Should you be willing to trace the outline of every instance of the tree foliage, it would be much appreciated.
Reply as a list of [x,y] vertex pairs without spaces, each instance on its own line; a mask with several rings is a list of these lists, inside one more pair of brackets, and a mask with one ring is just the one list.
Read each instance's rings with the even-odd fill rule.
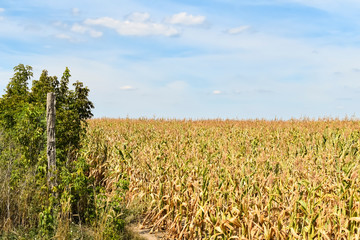
[[28,82],[33,75],[31,67],[20,64],[14,68],[15,73],[6,88],[6,92],[0,100],[0,125],[8,132],[14,136],[23,149],[23,153],[30,162],[34,163],[44,149],[46,141],[45,135],[46,125],[46,98],[48,92],[54,92],[56,96],[56,146],[58,153],[58,160],[63,163],[67,158],[73,157],[79,148],[81,136],[85,134],[86,128],[86,120],[93,116],[91,110],[94,107],[92,102],[88,99],[89,89],[83,85],[83,83],[78,81],[73,84],[74,90],[69,90],[70,74],[70,70],[66,68],[60,81],[56,76],[49,76],[48,71],[44,70],[38,80],[33,80],[31,90],[28,88]]
[[[91,211],[92,197],[92,191],[89,187],[90,179],[86,173],[88,166],[83,158],[78,157],[82,138],[86,133],[86,120],[93,116],[92,112],[93,104],[88,98],[90,90],[77,80],[73,85],[73,90],[69,86],[71,74],[67,67],[60,80],[55,76],[50,76],[45,69],[38,80],[33,80],[30,89],[29,82],[33,76],[32,67],[20,64],[14,68],[14,74],[7,86],[4,94],[0,99],[0,185],[4,187],[0,188],[0,237],[1,239],[2,226],[17,225],[40,228],[44,238],[53,234],[55,224],[53,220],[57,218],[54,212],[55,206],[61,205],[60,212],[64,214],[76,213],[83,218],[87,211]],[[46,175],[47,170],[46,151],[46,100],[48,92],[54,92],[56,97],[56,139],[58,175],[58,199],[52,199],[47,186]],[[67,208],[63,208],[67,203],[71,205]]]

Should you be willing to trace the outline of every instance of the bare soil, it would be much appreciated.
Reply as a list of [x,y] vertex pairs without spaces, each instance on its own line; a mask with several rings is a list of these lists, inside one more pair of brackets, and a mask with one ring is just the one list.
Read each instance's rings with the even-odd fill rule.
[[151,228],[144,228],[141,224],[137,223],[130,226],[130,230],[141,238],[145,240],[157,240],[164,239],[164,234],[162,233],[150,233]]

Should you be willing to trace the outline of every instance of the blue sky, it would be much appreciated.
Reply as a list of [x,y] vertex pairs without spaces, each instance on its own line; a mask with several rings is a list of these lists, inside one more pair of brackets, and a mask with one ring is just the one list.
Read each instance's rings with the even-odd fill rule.
[[34,67],[34,79],[38,78],[43,69],[47,69],[51,75],[61,76],[66,66],[70,68],[73,81],[80,80],[91,89],[90,99],[95,103],[94,117],[169,118],[222,118],[243,119],[254,118],[279,119],[360,116],[360,1],[350,0],[200,0],[187,1],[167,0],[127,0],[71,0],[56,1],[34,0],[2,0],[0,4],[0,95],[13,74],[13,67],[20,63]]

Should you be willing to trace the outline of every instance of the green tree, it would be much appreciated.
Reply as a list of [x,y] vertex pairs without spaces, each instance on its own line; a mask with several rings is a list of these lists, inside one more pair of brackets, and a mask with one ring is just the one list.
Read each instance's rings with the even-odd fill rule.
[[[89,204],[84,199],[89,192],[88,185],[89,179],[84,171],[88,168],[83,159],[78,159],[77,154],[81,146],[81,139],[86,133],[86,120],[92,117],[93,103],[88,99],[89,89],[78,81],[73,84],[74,89],[69,89],[70,76],[70,70],[66,68],[60,80],[55,76],[50,76],[45,69],[38,80],[33,80],[29,90],[29,81],[33,76],[32,67],[20,64],[14,68],[14,74],[7,86],[4,94],[0,99],[0,131],[2,140],[7,139],[0,147],[0,172],[7,173],[1,181],[7,182],[8,191],[6,199],[2,199],[0,194],[0,202],[10,198],[17,200],[9,202],[8,206],[0,203],[0,215],[7,212],[7,216],[11,216],[11,221],[3,221],[17,224],[31,222],[31,219],[42,219],[38,224],[48,224],[44,217],[48,215],[54,201],[48,198],[46,184],[46,100],[48,92],[54,92],[56,96],[56,135],[57,161],[59,176],[59,197],[58,201],[66,196],[70,196],[72,205],[82,199],[83,204]],[[53,228],[45,225],[43,233]],[[81,179],[76,176],[81,172]],[[23,208],[21,213],[15,211]],[[81,207],[86,210],[86,205]],[[38,214],[35,218],[33,214]]]
[[11,129],[15,125],[19,115],[22,111],[25,104],[29,102],[29,94],[28,81],[33,75],[31,66],[25,66],[22,64],[17,65],[19,66],[14,67],[15,74],[10,80],[10,81],[6,88],[6,92],[0,100],[0,117],[2,125],[5,129]]
[[24,149],[23,153],[32,164],[44,148],[46,124],[45,120],[46,108],[46,98],[48,92],[55,92],[56,96],[56,111],[57,116],[56,127],[56,133],[58,158],[61,163],[69,157],[73,158],[80,146],[81,137],[86,133],[86,120],[93,116],[91,111],[94,106],[92,102],[88,99],[89,89],[83,86],[83,83],[78,81],[74,83],[74,90],[69,90],[70,69],[66,68],[60,82],[58,80],[56,76],[49,76],[47,71],[44,69],[38,81],[33,79],[31,91],[29,91],[28,82],[33,75],[31,67],[20,64],[14,68],[15,73],[6,88],[6,92],[0,100],[0,123],[3,128],[12,133],[19,143]]
[[62,136],[57,138],[57,149],[60,149],[59,157],[62,161],[68,158],[73,158],[75,153],[79,150],[80,147],[81,137],[86,134],[86,127],[87,125],[86,120],[93,116],[91,109],[94,108],[93,104],[88,99],[89,91],[88,87],[84,87],[82,82],[77,81],[72,85],[76,88],[70,91],[68,87],[69,79],[71,76],[68,68],[66,68],[60,82],[60,86],[54,89],[57,97],[56,106],[57,111],[56,136]]

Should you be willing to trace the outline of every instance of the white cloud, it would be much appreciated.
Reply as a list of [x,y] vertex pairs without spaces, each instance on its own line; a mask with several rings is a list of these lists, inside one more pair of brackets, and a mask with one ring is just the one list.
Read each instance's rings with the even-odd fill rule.
[[130,36],[143,36],[156,35],[171,36],[175,36],[179,34],[179,31],[173,27],[158,23],[151,22],[149,19],[149,15],[145,13],[135,13],[130,15],[126,20],[122,21],[114,19],[109,17],[105,17],[94,19],[87,19],[83,22],[88,25],[96,25],[105,27],[116,30],[119,35]]
[[94,30],[86,26],[83,26],[79,24],[74,24],[71,29],[71,31],[83,34],[88,33],[89,33],[91,37],[97,38],[102,36],[103,34],[102,32]]
[[120,90],[129,91],[136,90],[136,88],[132,86],[128,85],[127,85],[120,87]]
[[67,40],[72,40],[71,36],[70,36],[66,34],[58,34],[54,36],[57,38]]
[[1,16],[0,17],[0,21],[4,20],[5,18]]
[[72,8],[72,15],[74,16],[78,16],[80,14],[80,10],[77,8]]
[[205,23],[206,17],[204,16],[194,16],[185,12],[180,12],[182,13],[175,14],[168,19],[167,18],[167,22],[172,24],[187,25],[200,25]]
[[134,22],[145,22],[150,20],[150,14],[148,13],[135,12],[131,14],[127,17],[127,20]]
[[104,34],[102,32],[90,29],[89,32],[90,36],[94,38],[97,38],[102,36]]
[[71,31],[79,33],[83,33],[82,34],[87,32],[88,30],[88,28],[79,24],[74,24],[71,29]]
[[234,35],[242,33],[250,28],[250,26],[249,26],[246,25],[242,26],[234,28],[228,29],[226,32],[229,34]]
[[219,95],[222,94],[222,91],[218,90],[214,90],[212,93],[215,95]]

